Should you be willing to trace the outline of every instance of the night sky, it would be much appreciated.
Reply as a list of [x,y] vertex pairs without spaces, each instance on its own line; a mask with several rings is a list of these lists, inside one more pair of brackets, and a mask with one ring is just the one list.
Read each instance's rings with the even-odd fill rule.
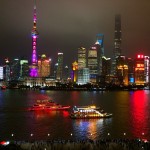
[[[70,65],[71,61],[77,60],[77,51],[78,47],[82,46],[88,48],[94,44],[96,40],[96,33],[104,33],[104,38],[105,56],[110,57],[112,56],[114,36],[114,28],[115,14],[121,14],[122,26],[122,53],[129,57],[135,57],[136,53],[142,53],[150,56],[150,0],[37,0],[37,29],[39,33],[38,46],[37,51],[39,55],[44,53],[48,56],[52,58],[56,58],[58,52],[63,52],[64,54],[65,63]],[[17,57],[25,56],[30,59],[32,54],[31,39],[31,30],[33,26],[33,0],[0,0],[0,62],[7,57],[11,59]]]

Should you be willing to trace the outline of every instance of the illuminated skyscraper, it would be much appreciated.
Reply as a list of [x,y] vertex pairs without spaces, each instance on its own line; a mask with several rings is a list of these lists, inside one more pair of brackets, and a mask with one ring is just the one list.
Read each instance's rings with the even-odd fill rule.
[[135,60],[135,70],[134,74],[135,76],[135,84],[138,85],[144,85],[149,83],[149,56],[139,55],[137,55],[137,58]]
[[56,79],[58,80],[62,80],[63,74],[63,53],[58,53],[58,63],[57,61],[58,64],[56,74]]
[[99,62],[100,64],[100,52],[101,48],[99,42],[96,42],[88,51],[88,65],[90,77],[90,82],[95,83],[96,83],[97,76],[99,75],[99,70],[100,66]]
[[4,71],[5,69],[4,74],[4,78],[6,82],[10,81],[10,63],[8,59],[9,58],[5,59],[5,64]]
[[112,74],[114,74],[115,76],[116,72],[116,60],[117,56],[121,55],[121,39],[122,41],[121,37],[122,39],[121,26],[121,15],[116,15],[115,18],[115,26],[114,41],[114,46],[113,57],[112,61],[113,59],[112,66]]
[[144,76],[145,72],[144,67],[145,69],[144,64],[144,55],[137,55],[137,58],[135,60],[135,73],[134,71],[135,83],[137,85],[144,85],[145,83],[145,74]]
[[72,75],[72,80],[73,82],[77,82],[78,74],[77,75],[78,69],[78,63],[76,61],[72,63],[72,72],[73,70]]
[[17,81],[18,81],[20,77],[20,60],[17,58],[15,59],[11,62],[11,80],[14,81],[12,80]]
[[125,56],[121,55],[117,57],[116,60],[116,64],[117,68],[116,73],[119,83],[119,85],[128,85],[129,81],[128,80],[128,69],[127,60]]
[[46,55],[44,53],[38,61],[38,76],[41,77],[46,77],[50,76],[50,66],[51,60],[47,58],[46,59]]
[[104,55],[104,34],[98,34],[96,35],[97,41],[101,47],[101,53],[100,51],[102,58]]
[[34,2],[34,10],[33,23],[33,27],[31,32],[32,40],[32,63],[30,67],[30,76],[33,77],[38,77],[38,73],[37,60],[37,44],[38,32],[36,28],[36,22],[37,18],[36,13],[36,5]]
[[145,83],[148,84],[149,82],[149,77],[150,79],[149,73],[150,75],[150,69],[149,71],[150,67],[150,57],[149,56],[145,56],[144,59],[144,64],[145,70],[144,68],[145,74]]
[[28,60],[24,59],[21,59],[20,62],[20,78],[23,79],[28,77],[29,73],[29,67]]
[[4,70],[3,72],[4,68],[5,67],[0,66],[0,80],[3,80],[4,78]]
[[87,48],[82,47],[78,48],[78,68],[79,70],[85,68],[86,68],[86,49]]

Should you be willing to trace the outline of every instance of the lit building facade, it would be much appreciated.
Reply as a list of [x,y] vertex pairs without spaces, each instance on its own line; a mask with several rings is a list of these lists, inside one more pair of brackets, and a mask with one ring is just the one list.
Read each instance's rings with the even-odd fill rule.
[[120,86],[121,84],[127,86],[129,82],[128,79],[128,67],[127,63],[126,58],[125,56],[118,56],[116,60],[117,72],[117,76]]
[[128,71],[128,75],[129,85],[133,85],[134,83],[134,59],[130,58],[127,58]]
[[100,34],[100,33],[96,35],[97,41],[100,45],[101,47],[101,55],[103,58],[104,54],[104,34]]
[[86,57],[87,59],[86,54],[86,48],[82,47],[81,47],[79,48],[78,49],[78,68],[79,70],[85,68],[86,68]]
[[17,58],[15,59],[11,62],[11,71],[10,76],[11,80],[13,80],[18,81],[20,78],[20,60]]
[[32,63],[30,67],[30,76],[33,77],[38,77],[38,73],[37,60],[37,39],[39,34],[37,30],[36,23],[37,18],[36,13],[36,6],[34,3],[34,10],[33,23],[33,27],[31,32],[32,40]]
[[56,72],[56,79],[58,80],[62,80],[63,76],[63,53],[58,53],[58,59],[57,64],[58,64]]
[[86,84],[90,82],[90,78],[88,77],[90,77],[89,72],[89,68],[84,68],[79,70],[78,71],[78,84],[82,85]]
[[111,73],[111,58],[106,58],[104,55],[102,58],[102,75],[105,76],[112,74]]
[[113,59],[112,64],[112,74],[114,74],[115,76],[116,72],[116,68],[117,70],[116,64],[116,60],[117,56],[120,56],[121,54],[121,43],[122,39],[121,24],[121,15],[115,15],[115,26],[114,41],[114,47],[113,56],[112,61]]
[[63,79],[66,83],[70,78],[70,71],[68,66],[66,65],[64,68]]
[[50,69],[51,59],[47,58],[45,54],[44,53],[38,61],[38,76],[41,77],[46,77],[50,76]]
[[76,61],[72,63],[72,77],[71,77],[73,82],[77,82],[78,76],[78,63]]
[[139,55],[137,55],[137,58],[135,60],[135,72],[134,70],[135,84],[138,85],[145,85],[149,83],[149,56]]
[[100,75],[101,75],[102,69],[102,61],[100,61],[101,55],[100,56],[101,52],[100,54],[101,50],[101,47],[99,43],[100,42],[96,42],[88,51],[88,60],[87,67],[89,68],[90,80],[91,83],[96,83],[97,76]]
[[10,63],[8,59],[5,59],[5,63],[4,72],[4,80],[7,82],[11,81],[10,80],[10,71],[11,73],[10,68]]
[[29,75],[29,65],[28,60],[20,60],[20,78],[23,79],[28,77]]
[[144,69],[145,73],[144,71],[145,77],[145,83],[148,84],[149,84],[149,80],[150,76],[149,77],[150,73],[150,57],[148,56],[144,56]]
[[4,69],[1,65],[0,67],[0,80],[3,80],[4,78]]

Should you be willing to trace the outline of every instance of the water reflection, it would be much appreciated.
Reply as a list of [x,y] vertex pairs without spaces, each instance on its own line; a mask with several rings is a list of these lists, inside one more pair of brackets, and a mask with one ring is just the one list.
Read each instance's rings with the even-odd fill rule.
[[45,118],[53,118],[59,116],[63,116],[61,117],[68,118],[69,116],[69,112],[67,111],[53,111],[45,110],[43,111],[34,111],[32,112],[34,117],[38,120]]
[[73,121],[73,129],[75,134],[75,138],[80,139],[90,139],[94,140],[101,136],[102,132],[104,132],[104,125],[109,124],[111,122],[111,118],[107,119],[106,118],[103,118],[99,119],[77,119]]
[[130,98],[130,114],[131,128],[130,130],[132,134],[135,138],[141,138],[145,137],[144,138],[148,137],[149,131],[148,132],[149,127],[148,123],[149,117],[149,104],[148,95],[145,93],[148,91],[141,90],[139,91],[133,92],[131,97]]

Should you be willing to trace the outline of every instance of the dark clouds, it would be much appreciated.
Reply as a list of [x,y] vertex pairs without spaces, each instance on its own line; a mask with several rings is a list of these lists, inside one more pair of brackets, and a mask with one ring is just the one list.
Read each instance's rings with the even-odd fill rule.
[[[150,50],[150,16],[149,18],[150,10],[150,0],[37,0],[37,28],[40,34],[38,41],[38,54],[45,53],[49,56],[56,57],[58,51],[64,52],[65,62],[70,62],[76,59],[76,52],[77,48],[81,45],[88,48],[95,42],[97,33],[103,33],[105,37],[105,55],[109,57],[112,55],[113,46],[114,30],[114,18],[115,14],[121,14],[122,18],[122,53],[130,57],[134,57],[136,53],[142,50],[145,55],[150,55],[149,48]],[[13,58],[16,56],[20,56],[24,55],[30,57],[32,52],[31,47],[31,37],[30,33],[33,25],[32,21],[33,15],[33,0],[1,0],[0,9],[0,53],[1,59],[7,56]]]

